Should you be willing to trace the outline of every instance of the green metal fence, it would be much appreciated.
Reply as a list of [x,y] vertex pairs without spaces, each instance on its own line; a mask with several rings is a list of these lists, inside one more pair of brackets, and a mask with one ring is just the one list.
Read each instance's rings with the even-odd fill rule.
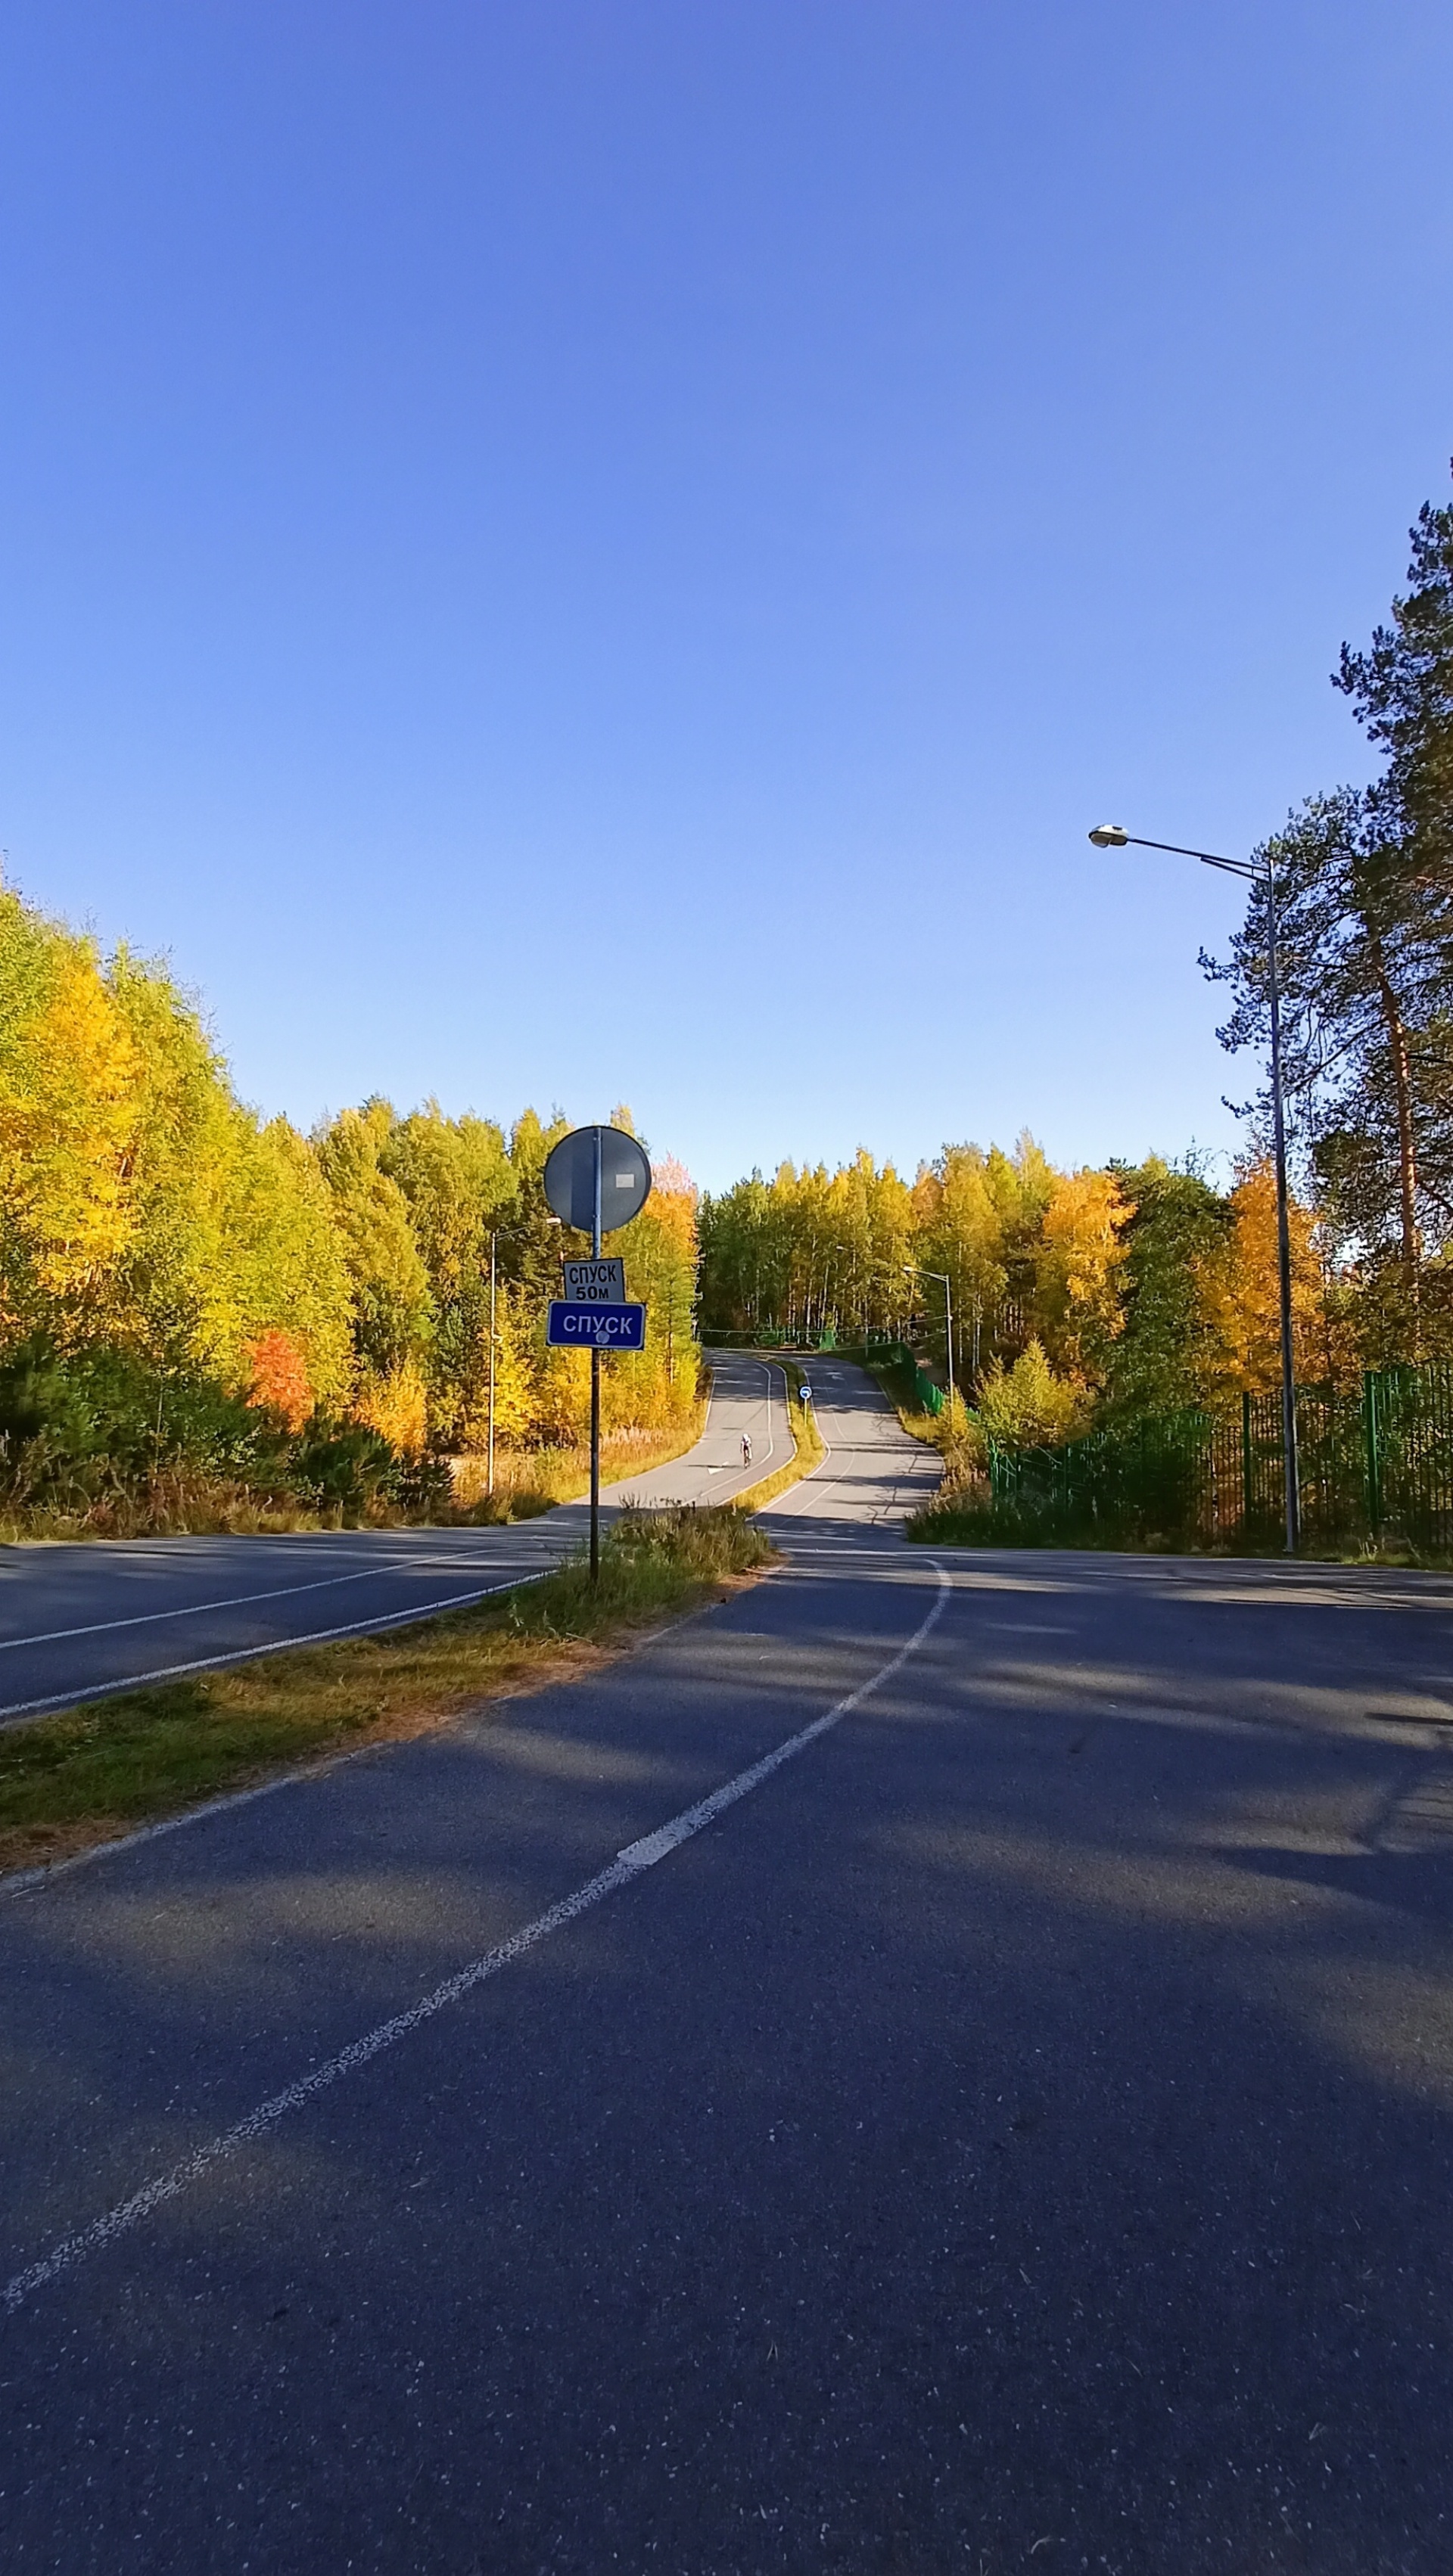
[[945,1391],[926,1375],[912,1350],[900,1341],[870,1337],[863,1349],[869,1365],[897,1372],[906,1382],[911,1382],[915,1396],[922,1409],[936,1416],[942,1411],[946,1401]]
[[[1057,1449],[991,1450],[990,1483],[993,1503],[1030,1532],[1105,1539],[1129,1536],[1199,1544],[1274,1544],[1284,1510],[1280,1396],[1242,1397],[1239,1415],[1189,1411],[1102,1431]],[[1396,1537],[1433,1550],[1453,1549],[1453,1369],[1440,1365],[1366,1373],[1359,1391],[1308,1387],[1297,1391],[1298,1456],[1303,1530],[1311,1541]]]

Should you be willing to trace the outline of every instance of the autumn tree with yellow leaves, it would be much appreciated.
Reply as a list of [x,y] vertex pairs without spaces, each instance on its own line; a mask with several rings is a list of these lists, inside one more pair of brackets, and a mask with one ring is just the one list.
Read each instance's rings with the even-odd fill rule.
[[[1248,1161],[1228,1193],[1216,1191],[1193,1162],[1059,1170],[1027,1134],[1011,1149],[948,1144],[908,1184],[863,1153],[837,1172],[784,1165],[770,1183],[757,1175],[702,1207],[704,1321],[715,1331],[830,1332],[840,1341],[907,1334],[940,1376],[946,1376],[945,1303],[936,1274],[948,1275],[954,1315],[954,1374],[989,1435],[1008,1446],[1059,1442],[1099,1421],[1229,1404],[1243,1391],[1260,1392],[1278,1383],[1275,1206],[1269,1167]],[[1292,1220],[1298,1371],[1305,1382],[1346,1381],[1360,1366],[1355,1289],[1335,1267],[1316,1211],[1293,1203]],[[823,1246],[842,1243],[849,1192],[861,1207],[861,1240],[886,1247],[878,1265],[826,1262]]]
[[[282,1118],[264,1122],[240,1100],[198,1011],[165,969],[121,949],[113,956],[0,889],[0,1486],[70,1458],[75,1489],[100,1492],[110,1436],[115,1482],[182,1452],[232,1476],[292,1474],[278,1442],[381,1464],[485,1446],[492,1384],[496,1444],[576,1443],[587,1425],[588,1373],[579,1355],[546,1350],[543,1313],[571,1241],[552,1222],[540,1188],[544,1158],[564,1122],[524,1113],[510,1132],[476,1117],[447,1118],[435,1102],[402,1117],[383,1099],[343,1110],[306,1138]],[[668,1433],[693,1421],[698,1400],[696,1192],[682,1167],[665,1160],[648,1207],[619,1238],[630,1288],[651,1310],[646,1351],[615,1356],[605,1378],[608,1428]]]

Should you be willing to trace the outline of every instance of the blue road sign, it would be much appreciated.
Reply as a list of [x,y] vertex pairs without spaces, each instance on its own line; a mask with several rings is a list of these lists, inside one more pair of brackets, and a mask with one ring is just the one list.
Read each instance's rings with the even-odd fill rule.
[[547,1342],[550,1346],[587,1349],[644,1349],[646,1309],[642,1302],[609,1305],[554,1301],[548,1307]]

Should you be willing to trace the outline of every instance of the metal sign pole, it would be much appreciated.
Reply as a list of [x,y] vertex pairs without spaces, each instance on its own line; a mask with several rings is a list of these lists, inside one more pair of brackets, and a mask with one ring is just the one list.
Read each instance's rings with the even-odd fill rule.
[[570,1131],[552,1146],[543,1171],[544,1195],[560,1224],[591,1237],[592,1256],[563,1262],[562,1296],[550,1302],[546,1319],[547,1347],[591,1351],[590,1520],[590,1581],[599,1581],[600,1396],[602,1350],[643,1350],[646,1339],[647,1305],[627,1298],[624,1260],[601,1258],[602,1237],[629,1225],[650,1197],[652,1180],[650,1161],[637,1139],[614,1127],[596,1125]]
[[[590,1512],[590,1579],[593,1587],[599,1583],[600,1349],[596,1342],[591,1349]],[[602,1129],[597,1125],[593,1132],[593,1204],[592,1253],[595,1261],[601,1258],[602,1230]]]
[[493,1497],[495,1480],[495,1395],[496,1373],[496,1233],[492,1231],[490,1238],[489,1372],[488,1387],[488,1494]]
[[1292,1556],[1299,1552],[1300,1519],[1291,1262],[1281,1042],[1275,871],[1269,858],[1264,871],[1268,935],[1269,988],[1275,1184],[1276,1188],[1285,1532],[1285,1551]]

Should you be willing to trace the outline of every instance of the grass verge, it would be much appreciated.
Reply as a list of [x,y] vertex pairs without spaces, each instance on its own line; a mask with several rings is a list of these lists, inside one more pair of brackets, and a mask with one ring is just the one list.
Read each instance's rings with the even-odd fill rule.
[[723,1595],[766,1568],[774,1554],[766,1538],[729,1506],[623,1513],[602,1544],[600,1587],[592,1592],[585,1560],[572,1558],[543,1580],[413,1626],[286,1654],[96,1701],[0,1732],[0,1872],[50,1862],[211,1797],[251,1786],[293,1763],[427,1731],[475,1703],[574,1677],[626,1646],[647,1625]]
[[[531,1517],[589,1493],[590,1455],[588,1443],[533,1451],[498,1453],[494,1495],[485,1493],[487,1467],[484,1457],[460,1458],[454,1470],[455,1517],[473,1525],[495,1525]],[[601,1471],[603,1488],[623,1483],[675,1460],[696,1445],[706,1427],[707,1403],[703,1397],[681,1423],[670,1429],[625,1431],[603,1437]]]
[[966,1471],[978,1455],[961,1395],[957,1397],[952,1413],[947,1407],[937,1416],[919,1405],[917,1387],[912,1372],[900,1366],[883,1365],[865,1358],[861,1363],[894,1408],[904,1432],[924,1445],[936,1449],[945,1460],[945,1475],[951,1478]]
[[787,1381],[787,1406],[788,1428],[795,1442],[795,1455],[779,1469],[735,1498],[730,1509],[747,1514],[758,1512],[810,1472],[827,1453],[817,1426],[814,1409],[801,1403],[800,1390],[806,1372],[799,1364],[776,1353],[757,1354],[782,1367]]
[[[982,1501],[957,1496],[924,1505],[906,1524],[906,1536],[915,1542],[977,1548],[1191,1556],[1214,1560],[1288,1562],[1279,1530],[1262,1536],[1237,1532],[1218,1544],[1178,1527],[1156,1528],[1128,1516],[1092,1522],[1062,1519],[1003,1500],[995,1503],[986,1493]],[[1453,1571],[1453,1556],[1389,1537],[1380,1543],[1352,1535],[1342,1542],[1314,1538],[1305,1541],[1294,1562],[1437,1572]]]

